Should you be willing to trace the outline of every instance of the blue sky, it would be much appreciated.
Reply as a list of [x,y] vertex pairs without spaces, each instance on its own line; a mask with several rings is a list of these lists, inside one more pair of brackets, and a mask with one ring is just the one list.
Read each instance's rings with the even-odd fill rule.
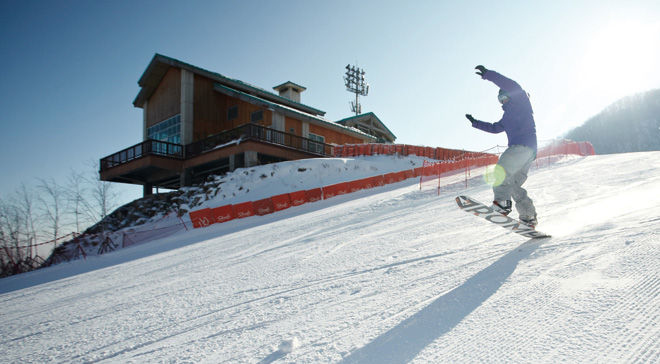
[[[138,81],[155,52],[268,89],[289,80],[308,88],[302,95],[302,103],[326,111],[326,117],[334,121],[349,117],[352,95],[345,90],[342,78],[347,63],[365,69],[370,95],[361,99],[363,112],[374,112],[398,138],[399,143],[480,151],[506,144],[506,136],[487,134],[471,128],[464,116],[467,112],[482,120],[494,122],[501,116],[496,87],[473,73],[479,63],[517,80],[532,96],[540,141],[554,138],[579,125],[611,103],[626,95],[660,87],[660,25],[660,2],[656,1],[337,1],[16,1],[0,0],[0,68],[4,71],[0,85],[0,105],[3,140],[0,156],[0,198],[9,195],[23,183],[34,185],[38,176],[62,182],[72,170],[80,172],[91,169],[89,163],[142,141],[142,111],[131,104],[139,90]],[[119,184],[124,202],[140,196],[142,188]]]

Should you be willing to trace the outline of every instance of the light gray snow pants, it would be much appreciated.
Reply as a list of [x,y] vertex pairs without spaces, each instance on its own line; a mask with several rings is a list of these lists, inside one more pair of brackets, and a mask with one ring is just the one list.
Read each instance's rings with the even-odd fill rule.
[[536,211],[532,201],[529,197],[526,190],[522,186],[527,179],[529,170],[536,157],[536,153],[532,148],[521,145],[511,145],[500,157],[497,164],[501,166],[505,172],[505,176],[501,184],[493,187],[495,201],[515,200],[515,205],[520,217],[531,217],[535,215]]

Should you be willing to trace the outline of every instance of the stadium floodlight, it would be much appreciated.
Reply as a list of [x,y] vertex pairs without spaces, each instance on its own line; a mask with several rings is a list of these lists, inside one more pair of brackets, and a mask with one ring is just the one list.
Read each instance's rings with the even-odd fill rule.
[[365,79],[365,71],[360,69],[356,66],[351,66],[349,63],[346,67],[346,72],[344,78],[345,83],[346,87],[349,92],[355,93],[355,101],[350,103],[353,112],[358,116],[361,112],[361,106],[359,102],[359,95],[367,96],[369,89],[369,85]]

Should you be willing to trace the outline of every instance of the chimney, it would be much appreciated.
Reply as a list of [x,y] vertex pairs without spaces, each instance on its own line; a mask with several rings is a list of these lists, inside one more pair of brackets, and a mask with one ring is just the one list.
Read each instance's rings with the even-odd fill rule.
[[301,92],[305,91],[307,89],[304,87],[296,84],[290,81],[288,81],[280,85],[273,87],[274,90],[279,92],[279,96],[289,99],[295,102],[300,103],[301,98],[300,96]]

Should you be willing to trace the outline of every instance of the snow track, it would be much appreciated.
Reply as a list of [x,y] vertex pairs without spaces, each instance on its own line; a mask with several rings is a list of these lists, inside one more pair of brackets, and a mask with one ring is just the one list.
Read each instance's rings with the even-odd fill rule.
[[[534,172],[526,184],[539,210],[540,229],[554,235],[551,239],[527,240],[459,211],[453,197],[461,192],[487,202],[492,191],[475,176],[466,192],[463,182],[443,187],[439,197],[432,192],[421,192],[413,180],[293,208],[273,215],[243,219],[191,231],[103,256],[0,280],[0,357],[7,363],[467,363],[497,362],[518,363],[652,363],[660,361],[660,152],[576,158]],[[48,274],[63,278],[49,282]]]

